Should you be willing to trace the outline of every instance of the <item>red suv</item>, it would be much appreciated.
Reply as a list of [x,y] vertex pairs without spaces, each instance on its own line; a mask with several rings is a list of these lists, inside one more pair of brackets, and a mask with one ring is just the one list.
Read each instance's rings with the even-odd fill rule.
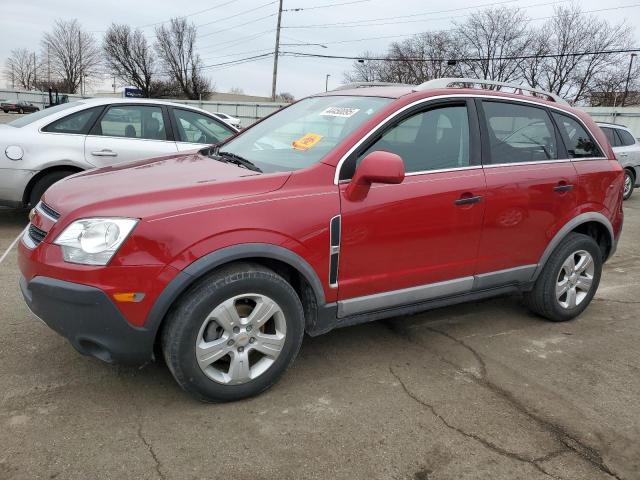
[[614,253],[622,227],[623,172],[605,137],[589,116],[545,92],[469,79],[440,79],[418,86],[355,86],[306,98],[266,118],[223,143],[205,149],[79,173],[52,186],[34,210],[20,245],[21,288],[28,306],[50,327],[67,338],[79,352],[104,360],[142,364],[161,354],[181,387],[203,401],[228,401],[254,395],[270,387],[293,363],[305,333],[314,336],[340,327],[508,293],[521,292],[531,310],[552,321],[565,321],[579,315],[595,296],[604,262]]

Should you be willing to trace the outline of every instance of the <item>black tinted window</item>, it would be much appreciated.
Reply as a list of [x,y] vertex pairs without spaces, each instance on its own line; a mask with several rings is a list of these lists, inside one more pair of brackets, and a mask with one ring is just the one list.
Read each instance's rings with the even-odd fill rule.
[[381,150],[395,153],[403,159],[406,173],[469,166],[469,126],[466,106],[461,105],[436,108],[413,115],[386,131],[378,140],[359,156],[358,161],[372,151]]
[[570,158],[578,158],[601,157],[603,156],[597,145],[581,124],[572,118],[565,115],[554,112],[553,115],[560,129],[562,135]]
[[631,134],[628,131],[619,129],[617,131],[620,137],[623,146],[628,146],[633,145],[635,144],[635,140]]
[[71,114],[50,124],[43,128],[43,131],[58,133],[62,133],[83,134],[87,132],[101,111],[102,107],[95,107]]
[[541,161],[557,159],[557,147],[554,127],[546,111],[541,108],[509,103],[488,101],[483,103],[488,131],[491,156],[491,162],[495,164]]

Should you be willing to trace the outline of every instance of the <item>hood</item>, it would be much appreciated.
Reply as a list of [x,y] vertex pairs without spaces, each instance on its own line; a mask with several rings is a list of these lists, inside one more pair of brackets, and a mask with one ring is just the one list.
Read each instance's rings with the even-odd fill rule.
[[196,152],[162,157],[91,170],[71,176],[53,185],[43,196],[43,201],[63,215],[73,212],[75,218],[91,215],[128,216],[138,218],[152,218],[192,210],[230,199],[255,195],[276,190],[283,186],[290,173],[262,174],[231,164],[217,161]]

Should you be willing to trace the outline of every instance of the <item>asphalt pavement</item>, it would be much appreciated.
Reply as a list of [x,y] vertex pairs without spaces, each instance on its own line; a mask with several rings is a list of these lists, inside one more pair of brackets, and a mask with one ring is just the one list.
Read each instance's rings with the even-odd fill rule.
[[[306,338],[298,360],[277,386],[259,397],[231,404],[207,405],[194,401],[179,389],[162,363],[139,369],[114,366],[80,355],[63,339],[30,315],[19,293],[15,250],[0,268],[0,479],[408,479],[528,479],[640,479],[640,330],[637,311],[640,299],[640,192],[625,204],[625,228],[616,256],[606,264],[600,288],[591,306],[579,319],[566,323],[549,323],[527,312],[518,296],[489,300],[338,330],[317,338]],[[0,212],[0,254],[27,223],[27,213],[2,208]]]

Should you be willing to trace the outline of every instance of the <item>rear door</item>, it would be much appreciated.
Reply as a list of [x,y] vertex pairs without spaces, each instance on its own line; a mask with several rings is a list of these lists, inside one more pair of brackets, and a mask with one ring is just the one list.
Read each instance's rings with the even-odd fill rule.
[[144,104],[113,104],[108,106],[93,127],[85,142],[85,157],[86,161],[98,167],[129,161],[154,157],[172,153],[177,151],[168,120],[167,114],[163,106]]
[[631,133],[623,129],[615,129],[616,132],[620,140],[619,145],[615,150],[616,156],[623,166],[634,166],[640,165],[640,146]]
[[212,117],[196,111],[171,107],[171,120],[173,124],[177,147],[179,151],[191,150],[222,142],[237,132],[223,122]]
[[571,161],[567,158],[561,138],[547,109],[536,104],[487,99],[477,101],[479,109],[482,113],[483,157],[487,187],[486,209],[478,263],[478,272],[482,274],[497,272],[496,279],[526,280],[529,273],[533,272],[553,233],[575,214],[576,202],[577,173]]

